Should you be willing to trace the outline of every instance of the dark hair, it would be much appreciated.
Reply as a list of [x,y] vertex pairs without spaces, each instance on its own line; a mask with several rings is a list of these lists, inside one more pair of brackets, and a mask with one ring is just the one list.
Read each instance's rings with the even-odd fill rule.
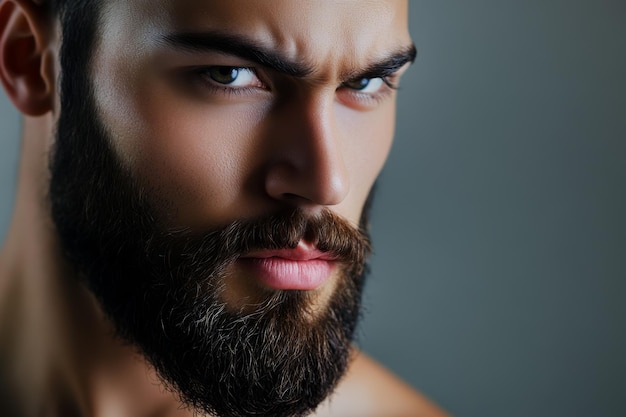
[[[88,77],[87,74],[98,27],[97,23],[103,0],[45,0],[44,5],[50,13],[59,19],[61,27],[60,68],[61,66],[60,87],[62,108],[65,108],[65,92],[71,91],[84,90],[88,84],[78,80],[79,77]],[[85,95],[86,91],[80,91]]]
[[95,9],[99,7],[102,1],[96,0],[32,0],[39,3],[51,13],[59,18],[64,28],[68,17],[74,21],[78,18],[84,17],[87,18]]

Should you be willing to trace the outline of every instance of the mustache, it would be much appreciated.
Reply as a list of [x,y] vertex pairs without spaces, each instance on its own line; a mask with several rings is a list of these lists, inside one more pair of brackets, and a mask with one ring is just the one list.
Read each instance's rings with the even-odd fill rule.
[[367,231],[360,227],[354,226],[340,216],[325,208],[315,215],[309,215],[299,208],[296,208],[250,220],[236,220],[222,227],[199,234],[193,234],[188,230],[166,232],[163,236],[156,236],[147,242],[146,247],[148,253],[165,261],[170,268],[185,265],[193,265],[197,268],[202,268],[204,264],[209,265],[219,261],[223,264],[234,261],[239,257],[253,251],[295,248],[300,241],[305,241],[350,267],[357,274],[362,273],[366,260],[371,252],[371,242]]

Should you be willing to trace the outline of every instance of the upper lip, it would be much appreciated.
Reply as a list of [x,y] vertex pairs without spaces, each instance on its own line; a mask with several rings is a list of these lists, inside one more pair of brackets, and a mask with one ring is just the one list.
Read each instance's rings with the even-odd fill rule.
[[242,256],[242,258],[256,258],[261,259],[275,257],[293,261],[299,261],[322,260],[330,261],[334,260],[338,257],[330,253],[321,251],[316,248],[301,241],[295,248],[269,249],[254,250]]

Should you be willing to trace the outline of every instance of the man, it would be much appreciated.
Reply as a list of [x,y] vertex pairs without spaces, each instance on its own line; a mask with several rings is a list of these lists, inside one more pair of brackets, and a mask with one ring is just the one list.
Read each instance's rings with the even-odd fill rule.
[[0,262],[0,372],[2,415],[101,416],[263,415],[268,416],[374,416],[441,415],[445,413],[351,346],[369,248],[367,208],[373,186],[392,143],[396,86],[416,54],[407,30],[406,0],[362,1],[132,0],[4,0],[0,5],[0,76],[9,97],[25,117],[16,209]]

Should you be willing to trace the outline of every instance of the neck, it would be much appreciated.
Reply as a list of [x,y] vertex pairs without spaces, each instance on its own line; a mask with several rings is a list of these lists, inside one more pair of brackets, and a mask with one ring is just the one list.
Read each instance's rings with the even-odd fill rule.
[[[24,123],[18,185],[13,217],[0,257],[0,376],[8,379],[0,384],[12,388],[6,398],[12,398],[21,411],[16,415],[106,415],[105,408],[117,407],[114,415],[146,415],[164,407],[178,405],[171,395],[162,392],[142,357],[131,347],[122,343],[115,337],[110,323],[101,313],[97,303],[79,281],[71,267],[65,262],[47,204],[48,156],[53,128],[52,115],[38,118],[26,118]],[[0,411],[3,406],[4,397],[0,396]]]

